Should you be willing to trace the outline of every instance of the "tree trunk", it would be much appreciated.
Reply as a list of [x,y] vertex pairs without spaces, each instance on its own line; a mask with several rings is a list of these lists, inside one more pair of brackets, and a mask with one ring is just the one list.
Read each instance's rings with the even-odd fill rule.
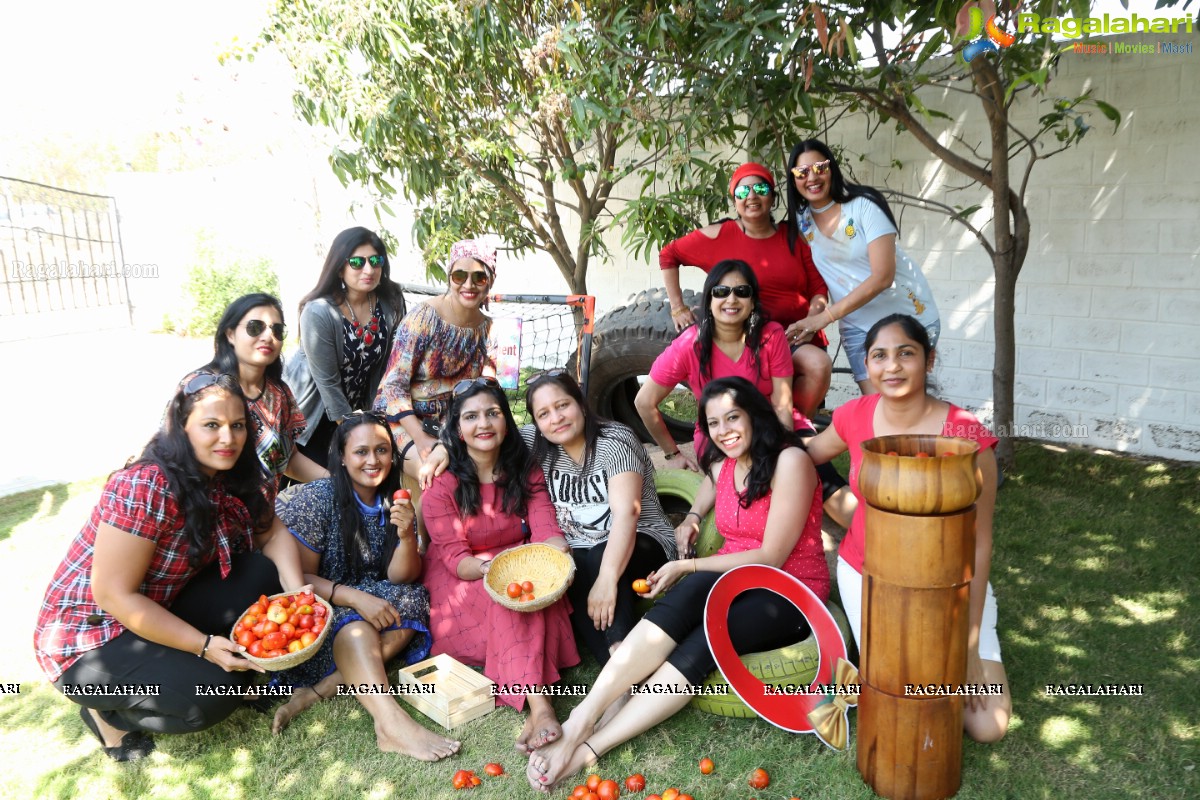
[[996,455],[1003,469],[1010,471],[1015,467],[1015,452],[1012,439],[1014,428],[1015,333],[1014,315],[1015,311],[1015,289],[1018,270],[1013,267],[1013,252],[1002,252],[998,250],[993,257],[995,279],[994,316],[994,330],[995,346],[993,376],[994,415],[993,425],[999,436]]

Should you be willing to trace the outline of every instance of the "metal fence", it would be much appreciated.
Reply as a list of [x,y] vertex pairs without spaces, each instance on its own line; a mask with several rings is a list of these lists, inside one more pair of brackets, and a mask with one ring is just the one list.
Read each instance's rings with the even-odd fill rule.
[[138,266],[124,263],[116,201],[112,197],[77,192],[12,178],[0,177],[0,267],[4,268],[0,293],[0,318],[97,308],[124,307],[130,314],[128,284],[130,269]]

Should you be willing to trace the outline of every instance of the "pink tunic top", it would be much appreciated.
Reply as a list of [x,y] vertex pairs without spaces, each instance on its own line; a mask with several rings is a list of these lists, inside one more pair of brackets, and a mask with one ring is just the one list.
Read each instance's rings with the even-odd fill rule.
[[[714,519],[717,529],[726,539],[716,555],[743,552],[761,547],[763,541],[773,490],[753,502],[749,508],[742,508],[734,482],[734,460],[727,459],[722,462],[718,473]],[[804,583],[823,601],[828,598],[831,582],[828,565],[824,553],[821,530],[823,511],[820,482],[817,482],[807,518],[800,536],[781,569]]]
[[[679,383],[686,383],[698,400],[708,380],[726,377],[742,377],[753,383],[765,397],[770,398],[773,390],[772,379],[780,377],[791,379],[795,373],[784,329],[777,322],[768,322],[764,327],[757,368],[749,348],[745,348],[736,363],[714,345],[710,365],[711,376],[706,377],[702,375],[695,348],[698,326],[692,326],[684,330],[655,360],[650,371],[650,378],[661,386],[672,387]],[[811,423],[797,410],[793,409],[793,428],[800,429],[811,427]],[[693,434],[697,456],[701,453],[704,436],[698,423]]]
[[[464,518],[454,498],[457,481],[448,471],[437,477],[422,499],[422,512],[431,540],[425,563],[424,582],[431,596],[430,629],[433,639],[432,654],[447,653],[464,664],[483,667],[484,675],[497,682],[497,701],[521,710],[525,703],[523,687],[541,687],[559,681],[559,668],[577,665],[580,661],[570,622],[570,605],[566,597],[539,612],[515,612],[502,607],[488,595],[481,580],[463,580],[457,576],[457,565],[466,557],[489,559],[508,549],[526,543],[521,518],[501,510],[494,483],[480,485],[482,507],[476,515]],[[530,472],[531,491],[526,513],[533,543],[563,535],[556,521],[556,511],[548,496],[540,467]]]
[[[861,443],[876,437],[873,424],[874,417],[881,395],[875,394],[855,399],[841,405],[834,411],[832,423],[840,438],[846,443],[851,461],[848,482],[858,502],[850,527],[839,548],[839,555],[856,570],[861,573],[865,554],[865,502],[858,488],[858,476],[862,461]],[[970,439],[979,443],[981,451],[995,446],[998,440],[973,414],[950,403],[949,410],[940,435]]]

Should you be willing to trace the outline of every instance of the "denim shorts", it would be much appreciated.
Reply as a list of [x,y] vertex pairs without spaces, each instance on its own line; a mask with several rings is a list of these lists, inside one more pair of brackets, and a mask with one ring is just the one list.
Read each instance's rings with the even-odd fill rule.
[[[845,351],[851,367],[855,381],[863,381],[867,379],[866,358],[865,344],[867,331],[848,324],[839,324],[839,330],[841,337],[842,347]],[[941,327],[939,318],[925,326],[929,336],[932,347],[936,349]]]

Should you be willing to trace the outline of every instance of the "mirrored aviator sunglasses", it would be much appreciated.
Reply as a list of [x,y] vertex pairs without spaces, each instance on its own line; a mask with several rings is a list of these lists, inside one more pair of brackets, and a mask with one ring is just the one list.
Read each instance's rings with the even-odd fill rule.
[[741,284],[736,286],[720,285],[714,286],[712,290],[712,298],[721,299],[727,298],[731,293],[737,297],[743,299],[751,298],[754,294],[753,289],[749,284]]
[[750,185],[743,185],[736,187],[733,194],[736,199],[743,200],[749,197],[752,192],[760,196],[768,196],[772,190],[768,182],[763,181]]
[[456,398],[476,386],[499,388],[499,383],[496,378],[489,376],[483,376],[476,378],[460,380],[454,387],[452,391],[452,397]]
[[367,257],[359,256],[352,256],[347,258],[347,263],[353,270],[362,270],[368,263],[374,268],[382,268],[386,260],[384,256],[380,255],[372,255]]
[[184,387],[184,394],[190,396],[212,386],[220,386],[228,390],[238,388],[233,378],[222,373],[201,372],[189,380]]
[[792,175],[799,180],[803,180],[807,178],[810,171],[815,175],[822,175],[829,171],[831,167],[831,161],[827,159],[823,161],[797,167],[790,170]]
[[248,335],[252,337],[258,337],[269,327],[275,340],[282,342],[287,338],[287,328],[285,324],[281,323],[274,323],[269,326],[261,320],[248,320],[244,326]]

